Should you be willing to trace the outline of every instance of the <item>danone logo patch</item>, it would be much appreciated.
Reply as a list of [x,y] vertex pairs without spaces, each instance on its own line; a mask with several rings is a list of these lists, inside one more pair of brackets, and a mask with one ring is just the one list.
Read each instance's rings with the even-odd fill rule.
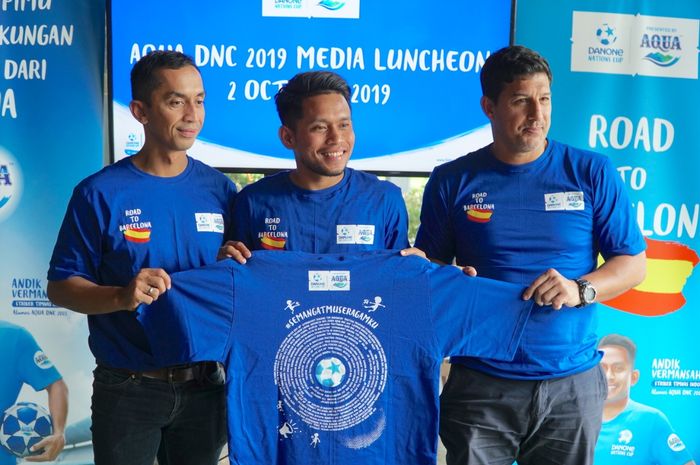
[[550,193],[544,194],[544,199],[545,211],[569,211],[584,210],[585,204],[583,192],[579,191],[573,191],[571,192],[566,192]]
[[336,226],[336,244],[361,244],[370,245],[374,243],[375,233],[375,225],[340,224]]
[[335,270],[331,271],[325,270],[308,270],[309,287],[309,291],[349,291],[351,286],[350,271],[344,270]]
[[195,213],[195,218],[196,228],[198,232],[207,232],[224,233],[224,221],[222,213]]

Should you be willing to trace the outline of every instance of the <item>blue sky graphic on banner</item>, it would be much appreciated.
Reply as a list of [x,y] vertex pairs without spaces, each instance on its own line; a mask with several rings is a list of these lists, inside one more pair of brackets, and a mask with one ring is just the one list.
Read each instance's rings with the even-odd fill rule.
[[202,71],[207,95],[207,120],[192,155],[219,168],[287,168],[293,165],[292,153],[283,147],[277,137],[279,122],[272,98],[281,85],[296,73],[313,69],[338,71],[351,85],[355,129],[358,136],[351,165],[357,168],[384,171],[430,172],[434,165],[457,157],[489,142],[491,137],[488,121],[476,103],[480,96],[478,73],[488,53],[508,44],[510,35],[511,0],[496,0],[485,9],[475,0],[457,2],[437,9],[433,4],[416,0],[400,2],[354,1],[212,1],[194,14],[186,0],[150,1],[123,0],[111,2],[114,148],[116,160],[136,152],[142,144],[142,127],[127,113],[130,96],[128,73],[136,59],[153,48],[175,48],[193,57]]
[[[87,346],[87,324],[83,316],[53,306],[46,297],[46,272],[58,229],[73,187],[80,179],[102,167],[102,92],[104,36],[104,0],[40,1],[0,1],[0,123],[0,242],[2,251],[0,273],[0,319],[26,328],[63,377],[70,390],[67,442],[90,441],[89,430],[77,423],[89,416],[89,402],[94,361]],[[67,447],[63,457],[71,463],[91,463],[92,452]],[[25,385],[18,398],[47,406],[46,391],[36,392]],[[4,353],[0,355],[0,366],[6,366],[20,354]],[[13,459],[0,453],[0,464],[15,463]],[[0,413],[10,406],[0,404]]]
[[700,186],[697,181],[700,170],[698,127],[700,116],[700,84],[698,80],[698,39],[700,27],[700,4],[695,0],[679,0],[672,2],[579,0],[568,2],[550,2],[542,0],[519,0],[515,41],[539,51],[550,61],[554,73],[552,138],[606,154],[612,159],[629,190],[638,221],[649,245],[646,280],[632,291],[609,302],[599,313],[599,334],[619,333],[630,337],[638,346],[636,365],[640,377],[629,396],[635,401],[664,411],[676,433],[652,433],[648,436],[628,425],[613,438],[605,456],[597,455],[595,463],[634,463],[632,457],[639,457],[647,444],[656,444],[656,450],[669,450],[677,456],[688,450],[696,461],[700,460],[700,431],[696,426],[700,412],[700,352],[697,347],[700,312],[700,272],[697,268],[700,243],[697,235],[700,218]]

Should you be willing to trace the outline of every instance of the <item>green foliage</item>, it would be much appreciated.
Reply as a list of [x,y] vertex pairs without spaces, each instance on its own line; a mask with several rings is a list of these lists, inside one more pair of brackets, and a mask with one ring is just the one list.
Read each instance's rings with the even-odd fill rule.
[[264,174],[260,173],[225,173],[235,184],[239,192],[244,187],[264,177]]
[[424,188],[426,180],[423,178],[413,178],[418,180],[418,185],[403,191],[404,198],[409,216],[409,228],[408,235],[410,243],[413,245],[415,241],[416,235],[420,222],[420,213]]

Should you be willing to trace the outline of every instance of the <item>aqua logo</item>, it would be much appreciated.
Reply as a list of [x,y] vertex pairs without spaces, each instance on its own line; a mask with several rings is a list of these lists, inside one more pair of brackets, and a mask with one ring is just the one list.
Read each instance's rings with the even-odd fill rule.
[[672,432],[667,439],[667,444],[669,448],[675,452],[679,452],[685,450],[685,445],[678,435]]
[[344,288],[349,284],[348,279],[347,277],[343,276],[332,276],[331,281],[332,285],[337,288]]
[[645,49],[652,49],[656,51],[647,54],[644,59],[660,67],[669,67],[674,65],[680,60],[680,56],[677,56],[671,53],[673,50],[682,51],[680,39],[678,36],[653,34],[643,34],[641,41],[640,48]]
[[344,7],[346,3],[345,1],[327,0],[321,0],[318,5],[328,10],[335,11],[339,10]]
[[18,164],[11,155],[0,148],[0,222],[11,215],[18,204],[21,192],[22,180]]
[[43,351],[40,350],[34,353],[34,362],[36,366],[42,369],[48,369],[53,367],[53,364]]
[[610,46],[617,41],[617,37],[616,33],[615,28],[604,22],[596,31],[596,36],[598,40],[602,45],[606,46]]

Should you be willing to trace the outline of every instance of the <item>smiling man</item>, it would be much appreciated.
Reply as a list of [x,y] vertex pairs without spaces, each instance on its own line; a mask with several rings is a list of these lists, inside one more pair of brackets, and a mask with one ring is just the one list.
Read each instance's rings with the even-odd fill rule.
[[[644,243],[623,184],[612,163],[602,155],[571,147],[548,138],[552,112],[551,71],[546,60],[534,51],[521,46],[509,46],[494,53],[486,60],[480,75],[482,89],[481,108],[491,124],[494,143],[435,169],[426,187],[416,245],[432,260],[465,266],[465,272],[522,285],[524,300],[533,299],[541,308],[532,313],[514,361],[508,362],[453,356],[451,372],[441,397],[441,436],[446,447],[448,465],[511,465],[515,459],[521,465],[591,465],[600,423],[606,382],[598,366],[600,357],[596,349],[596,301],[610,299],[642,281],[645,267]],[[596,260],[601,253],[607,262],[598,268]]]
[[638,383],[640,372],[635,367],[637,348],[634,342],[628,337],[617,334],[611,334],[602,338],[599,343],[599,348],[604,354],[600,364],[607,378],[608,392],[604,405],[602,429],[596,446],[595,461],[596,465],[695,465],[684,443],[674,430],[665,415],[655,408],[633,401],[630,397],[630,388]]
[[199,71],[189,57],[174,51],[156,51],[144,56],[134,66],[131,73],[132,96],[131,113],[144,127],[145,143],[137,154],[116,163],[85,179],[75,188],[55,246],[48,274],[48,294],[55,304],[88,315],[91,349],[96,359],[92,401],[92,431],[96,464],[152,465],[157,455],[159,464],[215,464],[225,440],[225,400],[223,378],[219,364],[206,362],[182,366],[166,366],[154,357],[134,313],[139,304],[150,304],[170,288],[170,273],[214,263],[219,248],[230,232],[229,212],[236,196],[235,185],[224,175],[187,155],[203,125],[205,92]]
[[243,189],[237,199],[234,214],[234,239],[238,242],[230,242],[220,251],[219,258],[235,255],[241,241],[248,249],[289,250],[315,253],[356,252],[371,250],[402,249],[408,247],[407,231],[408,217],[400,189],[389,182],[380,180],[375,176],[345,167],[353,152],[355,141],[350,104],[350,90],[345,80],[333,72],[316,72],[297,73],[274,97],[281,124],[278,134],[282,144],[293,152],[297,168],[267,177]]

